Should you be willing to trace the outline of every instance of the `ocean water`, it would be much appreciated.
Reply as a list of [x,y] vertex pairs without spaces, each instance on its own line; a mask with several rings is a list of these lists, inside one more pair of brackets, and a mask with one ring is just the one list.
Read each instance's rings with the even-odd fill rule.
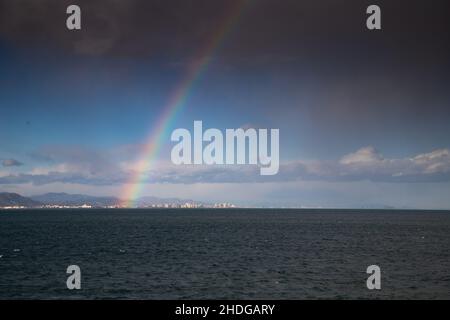
[[[0,211],[0,299],[336,299],[450,299],[450,212],[403,211],[375,210],[366,211],[350,210],[271,210],[244,209],[223,210],[34,210]],[[373,264],[381,267],[381,290],[368,290],[366,286],[366,267]],[[66,289],[67,267],[74,264],[81,268],[81,290]]]

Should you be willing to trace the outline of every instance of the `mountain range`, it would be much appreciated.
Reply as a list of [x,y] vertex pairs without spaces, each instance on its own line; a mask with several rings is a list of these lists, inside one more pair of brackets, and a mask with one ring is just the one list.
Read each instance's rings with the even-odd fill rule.
[[0,207],[14,206],[35,207],[42,205],[43,204],[30,198],[24,197],[16,193],[0,193]]

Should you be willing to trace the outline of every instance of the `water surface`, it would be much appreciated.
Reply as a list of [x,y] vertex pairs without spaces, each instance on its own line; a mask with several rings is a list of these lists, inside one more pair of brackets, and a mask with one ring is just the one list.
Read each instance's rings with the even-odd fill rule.
[[[255,209],[213,210],[103,210],[32,210],[0,211],[0,299],[59,299],[63,298],[92,299],[303,299],[329,298],[350,299],[450,299],[450,212],[367,210],[259,210]],[[373,264],[380,265],[382,272],[382,290],[370,292],[366,287],[366,267]],[[82,274],[82,289],[69,291],[66,287],[66,267],[73,264],[80,266]]]

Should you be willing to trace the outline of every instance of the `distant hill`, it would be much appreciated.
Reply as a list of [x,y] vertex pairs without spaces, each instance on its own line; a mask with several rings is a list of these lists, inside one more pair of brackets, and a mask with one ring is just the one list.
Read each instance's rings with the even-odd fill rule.
[[80,206],[86,204],[93,206],[101,207],[108,206],[112,206],[120,204],[120,199],[113,197],[100,197],[78,194],[56,193],[48,193],[29,197],[33,200],[48,205],[59,205],[76,206]]
[[14,206],[35,207],[42,205],[40,202],[27,197],[24,197],[16,193],[9,193],[3,192],[5,193],[0,193],[0,207]]

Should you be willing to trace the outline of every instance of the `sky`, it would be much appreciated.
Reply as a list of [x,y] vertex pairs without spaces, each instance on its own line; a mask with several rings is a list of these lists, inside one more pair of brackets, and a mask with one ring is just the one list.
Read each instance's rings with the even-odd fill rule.
[[[25,195],[59,192],[126,197],[138,173],[142,184],[134,196],[178,197],[213,202],[229,202],[244,205],[326,207],[380,207],[450,209],[450,47],[448,39],[448,4],[444,1],[360,1],[222,0],[120,1],[116,0],[64,1],[0,0],[0,192],[15,192]],[[194,120],[202,120],[204,128],[277,128],[280,132],[280,170],[276,176],[260,176],[258,167],[250,165],[187,165],[175,166],[170,160],[170,133],[177,128],[192,129]],[[150,159],[144,150],[176,90],[181,88],[197,59],[206,61],[186,90],[188,94],[158,136],[160,150]],[[381,8],[382,30],[369,31],[366,27],[366,6],[375,3]],[[66,6],[77,3],[81,9],[82,30],[71,31],[66,28]],[[149,161],[144,173],[137,170],[143,161]]]

